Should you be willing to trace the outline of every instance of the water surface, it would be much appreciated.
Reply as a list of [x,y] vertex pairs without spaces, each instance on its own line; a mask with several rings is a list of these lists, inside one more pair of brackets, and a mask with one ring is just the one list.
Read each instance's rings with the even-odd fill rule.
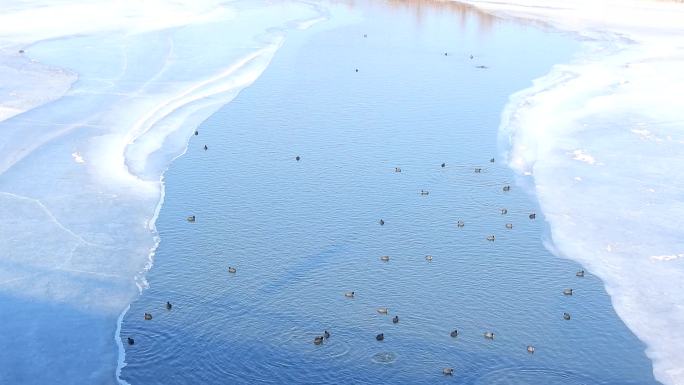
[[[576,44],[567,36],[481,15],[466,7],[427,2],[387,2],[333,7],[330,23],[290,36],[260,79],[202,125],[183,156],[166,172],[166,198],[157,223],[161,240],[149,278],[150,288],[132,305],[123,322],[121,337],[135,337],[134,346],[127,346],[122,378],[133,384],[246,384],[383,383],[432,384],[440,381],[473,384],[655,384],[643,346],[616,317],[600,281],[591,275],[574,277],[581,266],[548,253],[542,242],[547,230],[533,198],[515,183],[514,174],[498,159],[497,134],[500,113],[509,95],[573,54]],[[312,340],[326,329],[333,335],[319,347]],[[454,367],[454,377],[443,377],[442,367]],[[572,297],[561,294],[566,286],[576,289]],[[495,332],[495,340],[484,339],[484,331]],[[377,307],[389,307],[389,315],[378,314]],[[184,220],[189,214],[198,217],[194,224]],[[526,352],[528,344],[537,347],[534,355]],[[145,312],[153,313],[152,321],[142,320]],[[167,300],[174,304],[170,312],[163,307]],[[449,337],[452,329],[459,329],[458,338]],[[386,335],[383,342],[374,340],[377,333]],[[356,293],[353,299],[343,296],[348,290]],[[527,217],[537,211],[536,221]]]

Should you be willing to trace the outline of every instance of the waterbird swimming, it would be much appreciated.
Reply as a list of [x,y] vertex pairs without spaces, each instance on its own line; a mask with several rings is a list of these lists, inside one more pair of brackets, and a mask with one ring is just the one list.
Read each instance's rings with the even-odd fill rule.
[[426,196],[424,195],[429,195],[429,191],[425,190],[422,190],[421,188],[420,195]]
[[381,261],[388,262],[390,259],[390,257],[385,255],[386,256],[382,256],[380,257]]
[[167,310],[171,310],[172,309],[172,305],[168,300],[166,303],[166,308]]
[[510,186],[508,185],[506,185],[503,187],[503,191],[508,192],[506,191],[510,191]]
[[491,242],[495,241],[495,237],[494,235],[490,235],[485,238],[489,241],[493,241]]
[[298,155],[295,157],[296,161],[300,161],[300,159],[301,159],[299,155]]
[[314,339],[314,344],[317,345],[321,345],[323,341],[324,337],[322,336],[316,336]]
[[533,354],[535,351],[535,347],[530,345],[528,345],[527,348],[527,352],[531,354]]
[[464,221],[460,220],[457,222],[457,226],[460,227],[464,227]]
[[345,297],[349,298],[353,298],[355,294],[355,292],[353,291],[349,292],[347,292],[345,293]]
[[232,267],[228,267],[228,272],[231,273],[236,273],[236,268]]
[[187,219],[188,222],[195,222],[196,218],[195,215],[190,215],[192,216],[188,216]]
[[506,212],[508,212],[506,208],[502,208],[501,210],[500,208],[501,215],[504,215],[508,213]]
[[569,313],[565,312],[564,311],[563,316],[564,320],[569,320],[571,319],[571,315]]
[[196,129],[194,132],[195,137],[196,136],[198,135],[198,131]]
[[495,158],[491,158],[490,161],[490,163],[494,163],[495,162]]
[[573,289],[571,288],[567,288],[563,290],[563,294],[567,296],[573,295]]
[[324,330],[324,334],[323,335],[325,339],[331,338],[330,337],[330,333],[326,330]]
[[488,67],[484,65],[479,65],[477,66],[476,67],[476,68],[481,69],[487,69]]
[[147,320],[152,320],[152,315],[149,313],[144,313],[144,319]]
[[492,339],[493,341],[494,337],[494,333],[492,332],[486,332],[485,331],[484,336],[486,339]]
[[384,315],[388,314],[388,308],[382,307],[380,308],[378,308],[377,311],[379,314],[384,314]]
[[134,345],[135,342],[133,338],[129,337],[127,337],[127,341],[128,345]]
[[380,219],[379,223],[381,226],[385,224],[385,221],[382,219]]
[[384,333],[379,333],[381,334],[376,335],[376,340],[379,341],[383,341],[384,339]]
[[474,171],[476,173],[481,173],[481,168],[475,168]]
[[355,72],[359,72],[358,68],[357,70],[356,68]]
[[433,259],[434,258],[430,255],[426,255],[425,258],[428,262],[431,262]]
[[444,376],[452,376],[454,371],[454,369],[449,367],[450,368],[444,368],[442,372]]
[[208,146],[206,145],[204,145],[204,149],[205,151],[208,150]]
[[455,338],[456,337],[458,336],[458,332],[455,328],[454,330],[450,332],[450,336]]
[[399,317],[396,315],[395,315],[392,320],[393,323],[396,324],[399,322]]
[[535,213],[531,213],[530,215],[529,213],[529,219],[534,219],[536,218],[536,214]]
[[395,167],[395,172],[400,173],[402,171],[401,168],[397,167]]
[[441,167],[444,168],[446,164],[444,162],[443,164],[442,162]]
[[513,227],[512,223],[508,223],[504,226],[508,229],[512,229]]
[[585,271],[583,270],[581,270],[577,272],[576,275],[578,277],[584,277],[585,273]]

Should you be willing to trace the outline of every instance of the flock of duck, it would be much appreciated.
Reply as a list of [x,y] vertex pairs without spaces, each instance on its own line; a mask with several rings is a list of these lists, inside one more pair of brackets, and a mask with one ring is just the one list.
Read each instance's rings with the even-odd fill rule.
[[[320,345],[330,337],[330,333],[326,330],[323,335],[316,336],[313,344]],[[454,368],[450,367],[446,367],[441,370],[444,376],[453,376],[454,372]],[[494,340],[496,334],[492,331],[485,331],[483,335],[485,339]],[[389,315],[389,309],[385,307],[377,308],[378,313],[384,315]],[[565,296],[573,296],[573,288],[565,288],[562,293]],[[528,345],[525,350],[530,354],[535,354],[536,348],[532,345]],[[459,336],[459,330],[455,329],[450,332],[450,337],[455,338]],[[353,299],[355,296],[355,291],[350,291],[345,293],[345,297]],[[383,341],[385,337],[383,332],[376,335],[376,341]],[[584,277],[585,271],[580,269],[575,275],[579,278]],[[391,257],[384,255],[379,258],[383,262],[389,262]],[[570,313],[564,312],[562,318],[567,321],[571,319]],[[458,220],[457,225],[460,229],[465,226],[464,220]],[[393,324],[399,323],[399,316],[395,314],[392,320]],[[506,185],[501,189],[505,192],[509,192],[511,189],[510,185]],[[527,217],[531,220],[536,219],[536,213],[530,213]],[[489,241],[495,241],[495,235],[490,235],[485,238]],[[430,255],[426,255],[424,260],[431,262],[434,258]],[[501,215],[506,215],[509,211],[505,208],[500,209]],[[421,190],[419,195],[429,195],[429,191],[425,190]],[[513,223],[506,223],[505,228],[512,229]],[[378,222],[382,227],[386,223],[382,218]],[[482,168],[475,168],[475,173],[481,173]],[[401,167],[395,167],[395,172],[401,172]],[[492,158],[489,162],[494,163],[496,159]],[[446,163],[441,163],[442,168],[446,167]],[[295,160],[299,161],[301,159],[298,155]]]
[[[321,345],[332,336],[328,330],[324,330],[322,334],[314,337],[313,343],[316,345]],[[442,374],[446,376],[453,376],[455,368],[449,367],[442,368]],[[496,334],[492,331],[484,331],[483,338],[490,340],[494,340]],[[389,315],[389,309],[385,307],[379,307],[376,312],[382,315]],[[573,288],[565,288],[562,293],[565,296],[573,296]],[[353,299],[355,296],[355,291],[349,291],[343,294],[346,298]],[[455,329],[449,332],[450,337],[455,338],[459,336],[459,330]],[[536,350],[534,346],[528,345],[525,350],[530,354],[534,354]],[[151,313],[145,312],[143,318],[147,321],[154,319]],[[380,333],[375,336],[376,341],[383,341],[385,338],[384,333]],[[226,270],[231,274],[237,274],[237,268],[230,266]],[[195,215],[191,215],[186,218],[189,223],[193,223],[197,220]],[[379,258],[383,262],[389,262],[391,257],[384,255]],[[567,321],[571,319],[570,313],[564,312],[562,318]],[[394,315],[392,319],[393,324],[399,324],[399,315]],[[167,301],[165,307],[167,311],[171,311],[173,306],[171,303]],[[419,194],[425,197],[431,193],[427,190],[421,190]],[[584,277],[585,271],[581,270],[576,272],[576,277]],[[485,240],[495,242],[495,235],[488,235]],[[135,340],[131,337],[127,337],[127,343],[134,346]],[[457,220],[457,227],[462,228],[465,224],[463,220]],[[505,192],[511,191],[511,185],[506,185],[501,189]],[[527,217],[531,220],[536,219],[536,213],[530,213]],[[509,212],[505,207],[500,210],[501,215],[505,215]],[[425,260],[430,263],[434,258],[430,255],[426,255]],[[506,229],[513,229],[513,223],[505,223]],[[482,167],[474,168],[474,173],[482,173]],[[395,167],[394,171],[397,173],[402,173],[401,167]],[[381,226],[385,225],[385,221],[381,218],[378,222]],[[298,155],[294,158],[297,162],[301,161],[302,157]],[[446,168],[446,163],[442,162],[440,168]],[[209,146],[205,145],[202,147],[206,152]],[[492,158],[488,161],[493,164],[496,160]],[[193,133],[196,137],[199,133],[196,129]],[[477,66],[477,68],[489,68],[485,66]],[[444,56],[449,56],[445,51]],[[470,59],[475,58],[470,54]],[[368,36],[364,34],[364,39]],[[354,71],[359,72],[358,68]]]

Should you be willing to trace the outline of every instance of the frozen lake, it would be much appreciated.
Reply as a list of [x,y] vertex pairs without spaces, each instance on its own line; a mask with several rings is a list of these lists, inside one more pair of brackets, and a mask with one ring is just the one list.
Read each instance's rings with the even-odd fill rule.
[[[535,200],[499,157],[504,150],[497,141],[500,115],[511,93],[529,86],[532,79],[545,74],[554,63],[567,61],[579,45],[569,36],[523,24],[499,20],[456,4],[393,1],[332,7],[331,21],[289,36],[261,77],[200,126],[185,155],[177,159],[165,174],[165,199],[157,221],[160,243],[147,279],[149,286],[124,316],[120,338],[134,338],[136,344],[127,346],[121,379],[133,384],[254,384],[389,383],[430,384],[442,381],[464,384],[656,384],[643,345],[617,317],[600,280],[588,272],[582,279],[574,274],[583,267],[551,254],[543,245],[549,231]],[[332,335],[318,347],[312,341],[326,329]],[[443,367],[454,367],[454,377],[442,376]],[[564,288],[574,288],[573,296],[563,296]],[[492,341],[483,337],[488,330],[496,334]],[[380,307],[388,307],[388,315],[377,313]],[[185,220],[195,214],[195,224]]]

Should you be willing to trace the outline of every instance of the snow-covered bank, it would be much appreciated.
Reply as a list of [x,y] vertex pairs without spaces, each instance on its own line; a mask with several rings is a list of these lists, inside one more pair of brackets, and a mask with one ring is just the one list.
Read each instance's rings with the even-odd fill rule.
[[0,210],[4,219],[0,224],[0,339],[12,342],[12,349],[0,350],[0,383],[115,384],[118,345],[112,341],[121,312],[146,284],[143,274],[151,262],[148,257],[155,246],[154,216],[163,188],[160,178],[170,161],[184,151],[195,127],[262,74],[288,32],[325,17],[323,9],[302,2],[202,1],[180,3],[162,0],[109,2],[85,1],[28,1],[4,7],[0,20]]
[[681,95],[684,88],[684,3],[646,0],[566,1],[531,0],[489,1],[466,1],[496,15],[526,19],[578,34],[584,41],[583,49],[572,63],[556,65],[549,74],[534,81],[533,86],[512,96],[503,116],[500,130],[503,138],[510,146],[509,163],[524,178],[534,178],[532,183],[550,227],[555,250],[567,257],[578,261],[603,280],[617,312],[631,330],[648,345],[646,354],[653,360],[655,377],[664,384],[684,385],[684,264],[684,234],[680,222],[684,214],[684,180],[679,170],[684,164],[684,111],[681,107]]

